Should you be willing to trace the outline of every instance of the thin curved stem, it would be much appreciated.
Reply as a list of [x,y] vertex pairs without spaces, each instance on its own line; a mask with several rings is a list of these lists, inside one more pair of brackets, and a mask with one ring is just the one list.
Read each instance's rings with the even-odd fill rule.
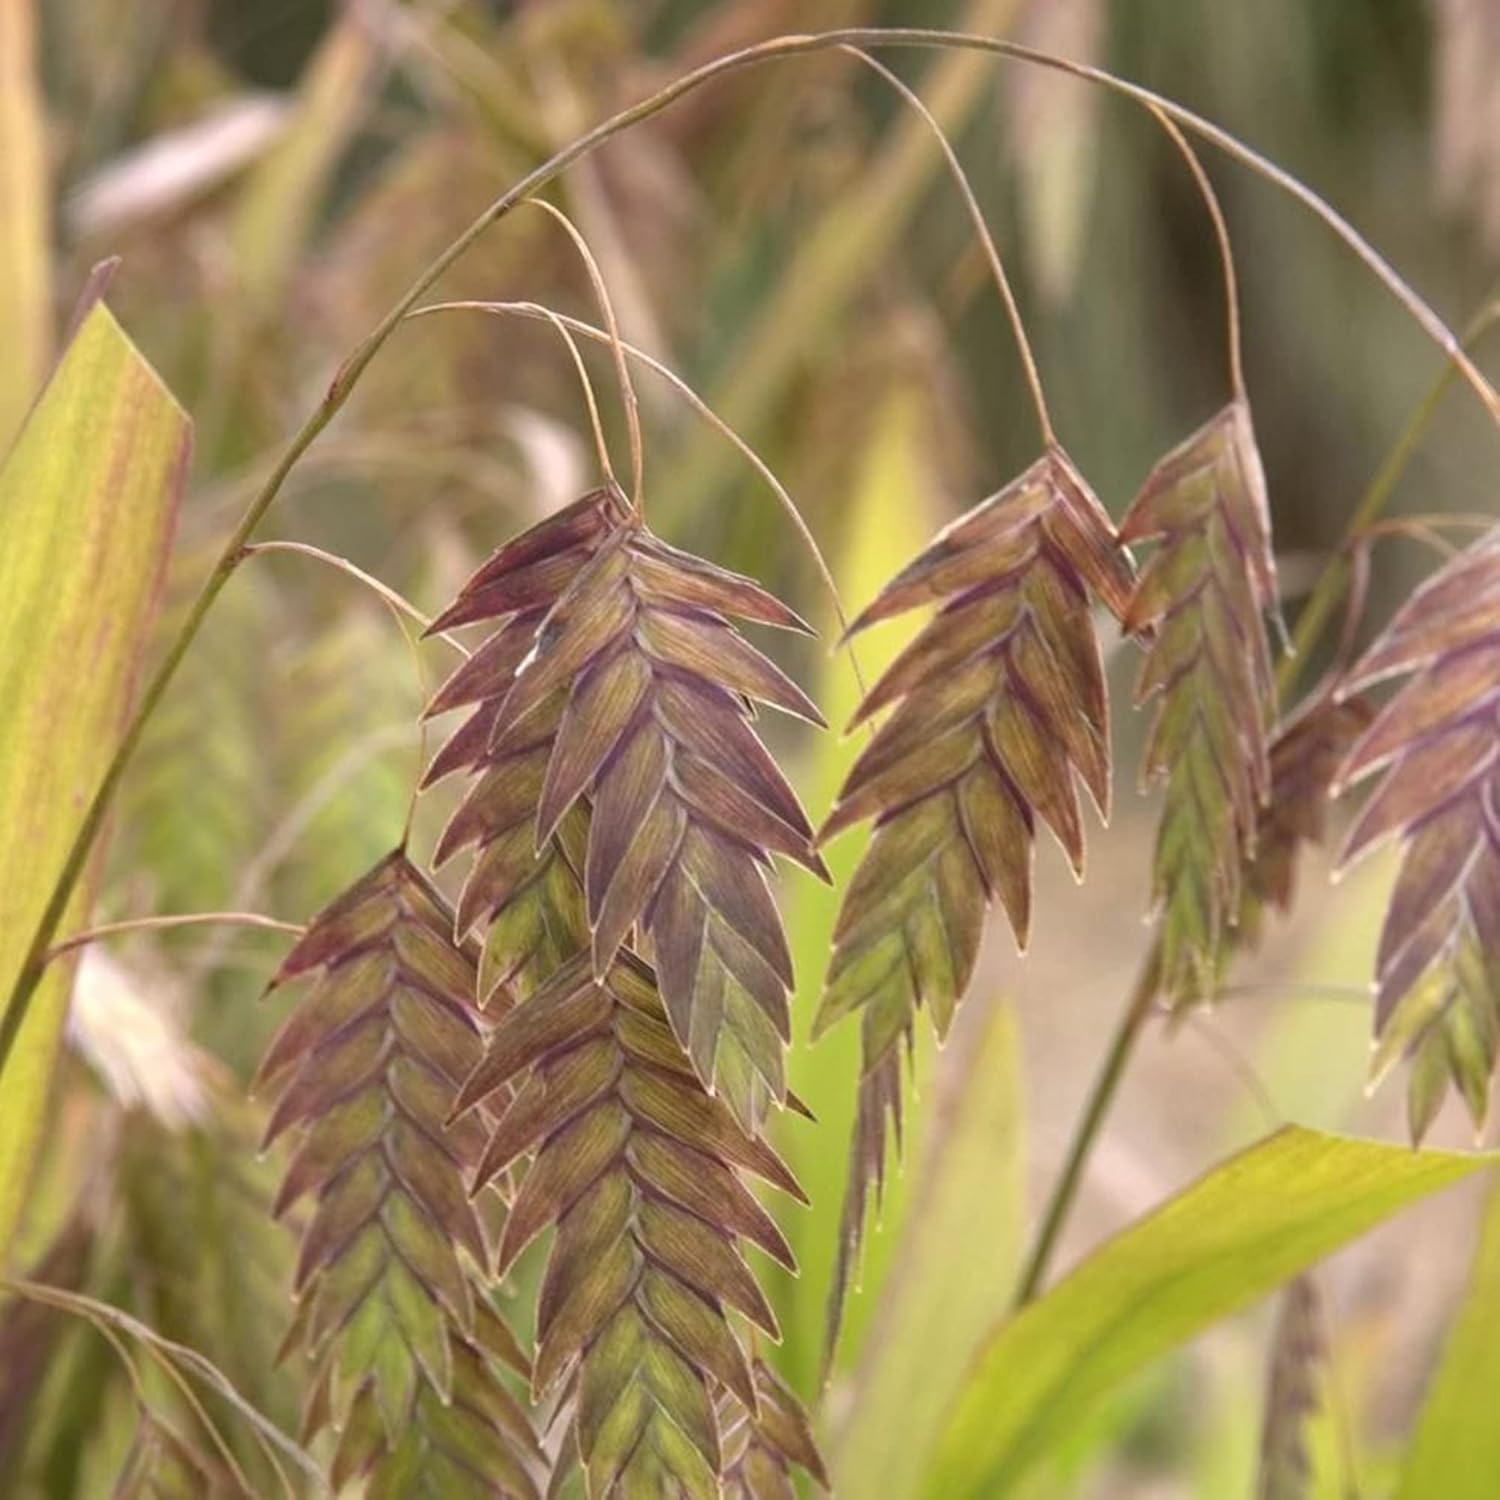
[[[423,712],[430,699],[427,673],[419,642],[408,628],[407,621],[412,620],[422,626],[424,636],[428,633],[432,620],[396,590],[343,557],[312,545],[290,541],[270,541],[246,546],[247,556],[269,551],[282,551],[309,557],[350,576],[374,592],[389,611],[411,659],[417,688],[417,760],[400,838],[400,846],[405,847],[411,833],[421,788],[422,775],[428,759],[428,726]],[[572,352],[597,422],[591,389],[576,345],[569,331],[558,322],[557,330]],[[445,632],[438,632],[440,638],[466,658],[471,654],[456,638]]]
[[[642,492],[644,453],[638,401],[626,358],[615,309],[601,270],[583,234],[565,212],[543,199],[531,199],[530,204],[551,216],[569,236],[586,268],[607,329],[627,424],[632,480],[630,495],[632,507],[638,516],[644,513]],[[553,318],[561,330],[565,327],[554,313]]]
[[205,925],[248,927],[300,936],[306,930],[302,925],[251,912],[229,911],[204,912],[156,915],[122,920],[99,925],[74,934],[49,949],[45,959],[49,962],[66,953],[99,940],[133,932],[166,930]]
[[950,175],[963,201],[1002,301],[1015,338],[1045,447],[1057,447],[1057,438],[1050,415],[1039,370],[1012,287],[970,181],[945,131],[918,94],[890,69],[858,47],[847,46],[840,49],[863,63],[884,79],[927,124],[944,156]]
[[603,475],[611,484],[616,482],[595,390],[576,342],[559,317],[554,314],[547,319],[556,330],[566,346],[583,390],[596,450],[596,457]]
[[[1197,1014],[1189,1013],[1186,1018],[1187,1027],[1215,1053],[1255,1103],[1268,1129],[1274,1130],[1286,1123],[1286,1117],[1278,1107],[1264,1079],[1244,1052],[1219,1030]],[[1170,1008],[1157,1007],[1170,1015]]]
[[32,940],[0,1025],[0,1070],[5,1067],[40,980],[43,958],[56,933],[124,773],[150,719],[217,598],[243,556],[243,550],[298,461],[340,411],[368,365],[421,297],[494,223],[612,137],[657,114],[688,93],[729,72],[775,59],[848,45],[970,49],[1008,57],[1084,79],[1144,106],[1155,105],[1181,126],[1242,163],[1309,209],[1357,255],[1459,370],[1500,426],[1500,397],[1446,324],[1342,215],[1311,189],[1230,133],[1187,108],[1106,71],[1006,40],[933,29],[848,28],[820,33],[778,37],[713,59],[590,129],[526,174],[484,209],[420,274],[338,368],[323,398],[298,429],[237,522],[155,672],[149,678],[83,816]]
[[[321,1495],[329,1492],[315,1459],[257,1410],[212,1362],[192,1348],[169,1339],[117,1307],[85,1295],[22,1278],[0,1278],[0,1289],[83,1319],[100,1331],[112,1330],[136,1338],[197,1409],[222,1449],[222,1438],[183,1380],[184,1369],[210,1388],[246,1421],[289,1495],[294,1493],[275,1455],[276,1449],[299,1467]],[[231,1454],[227,1459],[232,1469],[238,1470]]]
[[1184,159],[1211,220],[1221,261],[1226,307],[1228,369],[1232,396],[1242,402],[1247,399],[1243,367],[1240,298],[1231,241],[1221,203],[1199,158],[1175,121],[1158,106],[1152,105],[1150,111]]
[[[243,557],[279,552],[305,556],[331,567],[358,581],[373,592],[389,607],[427,629],[432,619],[398,591],[343,557],[311,544],[283,539],[270,539],[247,545],[243,550]],[[436,637],[465,657],[471,654],[454,635],[440,632]]]
[[[695,411],[741,453],[771,490],[803,542],[830,600],[841,635],[846,637],[849,623],[833,573],[810,527],[788,491],[753,447],[715,412],[691,386],[670,367],[643,350],[623,340],[619,344],[626,354],[669,383]],[[447,311],[477,311],[498,316],[512,315],[533,319],[550,318],[563,324],[571,331],[600,343],[610,342],[610,335],[602,329],[530,301],[498,302],[468,300],[431,304],[415,309],[406,316],[411,319]],[[850,660],[862,697],[867,691],[862,670],[850,644]]]
[[[1344,555],[1348,544],[1373,525],[1387,507],[1456,376],[1459,366],[1450,362],[1440,370],[1378,468],[1346,524],[1343,541],[1298,615],[1292,634],[1292,648],[1278,664],[1277,685],[1283,706],[1291,699],[1313,646],[1322,636],[1339,604],[1349,578],[1349,567]],[[1500,299],[1491,299],[1479,308],[1466,327],[1462,344],[1470,351],[1500,322]]]
[[1445,528],[1492,531],[1500,524],[1500,516],[1461,512],[1419,512],[1375,522],[1362,529],[1356,540],[1371,539],[1389,535],[1401,535],[1410,527],[1420,527],[1429,531],[1439,531]]
[[1017,1284],[1013,1305],[1022,1306],[1037,1295],[1082,1180],[1084,1167],[1146,1022],[1153,1013],[1159,981],[1161,949],[1159,939],[1153,943],[1085,1104],[1058,1178],[1046,1207]]

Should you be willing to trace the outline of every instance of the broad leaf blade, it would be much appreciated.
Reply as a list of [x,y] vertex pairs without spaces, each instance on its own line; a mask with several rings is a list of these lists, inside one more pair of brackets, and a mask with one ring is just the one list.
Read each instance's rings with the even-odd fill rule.
[[[0,820],[10,857],[0,891],[0,996],[10,996],[86,806],[106,767],[130,694],[134,666],[155,611],[189,445],[190,421],[101,303],[84,316],[77,333],[0,472],[0,775]],[[15,1225],[38,1135],[67,999],[71,966],[59,963],[38,990],[0,1081],[0,1247],[7,1243]],[[64,922],[76,921],[87,901],[79,897]]]
[[1491,1156],[1418,1151],[1323,1134],[1292,1125],[1222,1163],[1159,1209],[1110,1240],[1050,1292],[1000,1327],[974,1368],[928,1466],[927,1494],[948,1499],[1001,1494],[1040,1457],[1066,1438],[1099,1397],[1158,1357],[1267,1292],[1407,1205],[1490,1163]]
[[1439,1495],[1448,1500],[1477,1500],[1492,1493],[1496,1474],[1500,1472],[1500,1426],[1494,1419],[1494,1394],[1500,1375],[1500,1186],[1490,1192],[1468,1292],[1457,1314],[1420,1416],[1397,1493],[1397,1500],[1416,1500]]
[[939,1080],[934,1122],[893,1266],[881,1289],[881,1305],[860,1363],[848,1421],[839,1434],[832,1461],[839,1492],[853,1496],[878,1494],[896,1500],[919,1492],[925,1453],[988,1328],[1010,1303],[1019,1254],[1025,1172],[1018,1027],[1011,1006],[972,1007],[961,1019]]

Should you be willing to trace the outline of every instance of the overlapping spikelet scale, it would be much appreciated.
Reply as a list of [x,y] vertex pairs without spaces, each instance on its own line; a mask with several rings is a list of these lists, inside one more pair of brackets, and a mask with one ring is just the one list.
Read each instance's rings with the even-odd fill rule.
[[1261,812],[1253,857],[1246,871],[1235,941],[1250,947],[1258,941],[1264,911],[1269,908],[1285,914],[1293,907],[1298,862],[1305,845],[1321,845],[1326,837],[1330,790],[1347,753],[1371,721],[1372,709],[1361,695],[1341,700],[1331,693],[1318,693],[1279,726],[1268,748],[1270,795]]
[[1183,1000],[1211,991],[1216,957],[1242,906],[1242,872],[1254,857],[1260,811],[1270,791],[1268,744],[1275,697],[1264,618],[1277,604],[1264,478],[1246,406],[1236,400],[1165,457],[1150,474],[1119,528],[1123,544],[1154,540],[1159,544],[1138,578],[1125,618],[1126,629],[1140,633],[1147,652],[1136,689],[1137,703],[1154,703],[1154,717],[1142,764],[1143,785],[1165,780],[1166,790],[1153,863],[1153,900],[1161,915],[1161,972],[1164,989]]
[[531,1157],[506,1221],[497,1259],[502,1273],[537,1235],[555,1226],[540,1295],[533,1391],[538,1400],[557,1390],[573,1392],[575,1434],[593,1496],[668,1494],[717,1497],[725,1460],[716,1405],[720,1392],[754,1416],[763,1410],[757,1383],[732,1321],[738,1316],[776,1337],[775,1317],[740,1252],[747,1241],[789,1267],[793,1261],[786,1240],[742,1180],[749,1173],[800,1197],[796,1182],[769,1147],[742,1129],[724,1103],[708,1095],[674,1036],[652,971],[628,950],[620,950],[602,980],[582,953],[565,964],[531,997],[500,1020],[482,1064],[461,1091],[460,1111],[509,1088],[511,1094],[478,1167],[476,1187]]
[[497,722],[520,667],[535,647],[538,628],[600,546],[623,523],[627,509],[618,491],[609,486],[593,491],[498,549],[464,586],[455,602],[432,623],[433,632],[483,622],[492,633],[444,684],[426,710],[431,717],[465,707],[470,713],[435,757],[423,783],[429,785],[458,770],[474,778],[434,852],[437,866],[472,846],[474,858],[456,904],[460,936],[484,924],[483,995],[502,991],[514,1001],[525,997],[590,939],[581,881],[588,823],[586,808],[576,807],[547,840],[537,840],[537,804],[568,696],[562,685],[522,721],[500,729]]
[[1412,1134],[1420,1139],[1438,1109],[1450,1081],[1457,1086],[1477,1124],[1484,1120],[1500,1034],[1500,532],[1496,530],[1456,558],[1415,593],[1348,676],[1341,692],[1350,696],[1394,675],[1408,677],[1353,747],[1339,772],[1338,791],[1380,771],[1383,779],[1365,804],[1344,848],[1346,862],[1395,836],[1402,840],[1402,862],[1379,940],[1376,980],[1376,1072],[1381,1073],[1405,1052],[1412,1058],[1408,1103]]
[[[650,941],[671,1026],[706,1083],[722,1094],[746,1129],[758,1129],[771,1102],[784,1102],[791,960],[767,875],[777,854],[824,873],[798,800],[752,727],[755,702],[821,724],[813,703],[729,623],[732,616],[782,628],[806,629],[796,615],[750,580],[674,550],[650,535],[611,486],[529,532],[488,561],[434,628],[500,618],[500,628],[437,696],[434,712],[477,699],[480,705],[436,760],[434,775],[465,764],[480,775],[439,846],[440,860],[472,842],[480,849],[459,905],[461,926],[488,918],[487,968],[503,982],[523,973],[529,984],[581,946],[590,948],[594,973],[603,976],[634,931]],[[514,915],[516,892],[540,890],[539,914]]]
[[812,1433],[808,1416],[798,1398],[763,1360],[754,1360],[753,1373],[760,1399],[759,1412],[755,1417],[733,1401],[722,1401],[720,1411],[725,1459],[724,1500],[794,1500],[798,1492],[794,1474],[799,1468],[826,1491],[831,1484]]
[[371,1494],[532,1497],[539,1451],[528,1422],[491,1367],[497,1358],[525,1368],[525,1358],[485,1299],[480,1271],[489,1258],[481,1224],[465,1188],[486,1142],[477,1118],[445,1127],[459,1088],[484,1052],[474,1008],[476,954],[453,943],[453,911],[401,850],[384,860],[316,918],[277,972],[276,984],[311,976],[312,984],[270,1045],[258,1077],[278,1093],[267,1129],[267,1143],[293,1131],[297,1142],[275,1209],[282,1215],[307,1196],[312,1202],[294,1281],[300,1304],[286,1347],[307,1354],[316,1371],[304,1427],[308,1436],[330,1424],[341,1433],[334,1479],[366,1476]]
[[853,724],[887,713],[852,769],[820,837],[872,819],[875,832],[841,905],[817,1029],[855,1011],[862,1013],[864,1063],[832,1318],[835,1324],[871,1187],[880,1185],[889,1131],[900,1127],[900,1045],[923,1007],[944,1036],[974,970],[987,906],[998,899],[1023,947],[1030,923],[1032,849],[1038,819],[1051,829],[1078,873],[1084,864],[1083,827],[1076,787],[1080,781],[1105,817],[1110,794],[1108,709],[1092,603],[1124,617],[1132,576],[1105,512],[1067,457],[1055,448],[1007,486],[952,524],[854,621],[853,632],[919,605],[940,604],[934,617],[870,690]]

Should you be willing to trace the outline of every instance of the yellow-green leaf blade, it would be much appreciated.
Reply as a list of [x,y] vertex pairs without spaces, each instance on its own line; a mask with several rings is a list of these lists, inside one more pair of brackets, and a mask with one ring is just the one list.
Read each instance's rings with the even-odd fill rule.
[[[0,824],[9,858],[0,890],[0,997],[12,996],[28,949],[91,797],[102,778],[127,707],[134,667],[154,614],[189,443],[189,420],[101,302],[89,311],[0,471],[0,736]],[[69,965],[59,963],[37,992],[0,1079],[0,1248],[14,1229],[42,1117],[68,993]],[[79,897],[67,922],[84,909]]]
[[1425,1401],[1396,1494],[1398,1500],[1414,1500],[1441,1495],[1447,1500],[1477,1500],[1492,1493],[1500,1464],[1500,1427],[1494,1417],[1494,1393],[1500,1377],[1500,1186],[1491,1190],[1468,1290],[1453,1322],[1442,1357]]
[[1407,1205],[1494,1161],[1492,1156],[1419,1151],[1335,1136],[1291,1126],[1224,1162],[1160,1208],[1110,1240],[1052,1290],[999,1329],[976,1365],[936,1447],[925,1493],[950,1499],[1001,1494],[1038,1458],[1070,1433],[1096,1399],[1148,1363],[1252,1301]]

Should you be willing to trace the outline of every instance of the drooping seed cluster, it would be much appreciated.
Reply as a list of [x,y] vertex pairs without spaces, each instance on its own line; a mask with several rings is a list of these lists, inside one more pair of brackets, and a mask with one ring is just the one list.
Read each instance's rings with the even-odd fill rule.
[[1037,820],[1047,823],[1079,874],[1083,866],[1083,831],[1075,782],[1082,782],[1102,816],[1107,816],[1110,784],[1108,711],[1100,655],[1090,611],[1095,599],[1120,618],[1127,605],[1132,574],[1104,511],[1067,457],[1055,448],[1007,486],[947,527],[854,622],[853,632],[917,606],[938,602],[938,612],[869,692],[854,718],[854,727],[889,709],[853,767],[820,837],[870,818],[875,831],[841,904],[817,1030],[856,1010],[861,1013],[863,1067],[830,1330],[836,1330],[870,1191],[881,1183],[889,1133],[900,1134],[900,1047],[923,1007],[944,1036],[974,970],[987,906],[998,898],[1022,947],[1030,927],[1032,845]]
[[1165,780],[1166,788],[1153,865],[1153,898],[1161,913],[1162,986],[1185,1000],[1211,991],[1220,945],[1240,914],[1244,870],[1254,857],[1260,815],[1270,791],[1269,735],[1275,704],[1264,618],[1277,604],[1264,478],[1246,405],[1237,399],[1170,453],[1154,469],[1120,525],[1122,543],[1156,540],[1158,547],[1140,574],[1125,615],[1125,628],[1141,635],[1147,653],[1136,688],[1137,704],[1154,703],[1154,718],[1140,768],[1143,785]]
[[521,1177],[500,1246],[500,1271],[544,1228],[555,1228],[539,1309],[535,1396],[561,1391],[591,1494],[719,1494],[728,1461],[719,1428],[725,1410],[761,1421],[761,1398],[735,1323],[741,1318],[774,1336],[774,1317],[736,1245],[745,1238],[790,1265],[787,1243],[741,1181],[751,1171],[796,1194],[796,1183],[759,1136],[770,1104],[785,1102],[791,959],[766,877],[778,853],[823,874],[806,815],[752,726],[756,702],[820,722],[813,704],[730,624],[731,618],[805,630],[797,616],[752,581],[667,547],[647,531],[614,488],[607,485],[503,547],[481,567],[433,629],[484,622],[492,633],[435,697],[430,712],[476,705],[434,761],[428,780],[465,768],[476,777],[439,842],[439,861],[472,844],[477,852],[457,905],[460,934],[485,926],[483,991],[515,1001],[458,1099],[461,1112],[482,1099],[500,1115],[475,1176],[476,1188],[503,1172]]
[[332,1479],[367,1478],[372,1495],[536,1496],[542,1456],[527,1417],[498,1377],[496,1361],[527,1369],[526,1357],[486,1299],[484,1275],[489,1255],[479,1217],[468,1199],[468,1179],[486,1140],[477,1120],[446,1129],[452,1099],[484,1051],[474,1011],[475,954],[454,944],[452,910],[402,851],[396,851],[317,917],[277,971],[276,984],[316,976],[267,1051],[258,1080],[280,1090],[267,1130],[267,1143],[294,1129],[298,1143],[275,1206],[281,1215],[308,1194],[314,1199],[295,1276],[300,1305],[286,1347],[311,1359],[314,1373],[303,1436],[332,1425],[339,1434]]
[[1500,532],[1494,532],[1459,556],[1416,592],[1348,675],[1341,690],[1348,698],[1393,675],[1409,677],[1356,742],[1338,773],[1338,790],[1381,772],[1382,780],[1366,802],[1343,850],[1345,864],[1393,836],[1402,840],[1402,862],[1380,937],[1376,963],[1377,1072],[1407,1053],[1412,1059],[1408,1100],[1412,1133],[1419,1138],[1431,1122],[1451,1080],[1461,1092],[1476,1122],[1484,1121],[1500,1035]]
[[501,1274],[544,1228],[556,1225],[539,1302],[533,1396],[539,1401],[563,1384],[574,1386],[576,1439],[592,1485],[603,1494],[712,1493],[724,1466],[714,1396],[720,1387],[750,1413],[759,1402],[749,1363],[728,1318],[731,1309],[776,1339],[777,1322],[737,1246],[747,1240],[789,1268],[794,1264],[784,1236],[740,1179],[749,1172],[799,1197],[796,1182],[768,1146],[743,1132],[722,1103],[706,1094],[674,1037],[649,967],[624,951],[603,981],[595,980],[587,955],[578,955],[500,1023],[483,1061],[459,1095],[460,1112],[509,1084],[514,1094],[495,1129],[475,1182],[478,1186],[526,1156],[532,1158],[507,1219],[497,1259]]

